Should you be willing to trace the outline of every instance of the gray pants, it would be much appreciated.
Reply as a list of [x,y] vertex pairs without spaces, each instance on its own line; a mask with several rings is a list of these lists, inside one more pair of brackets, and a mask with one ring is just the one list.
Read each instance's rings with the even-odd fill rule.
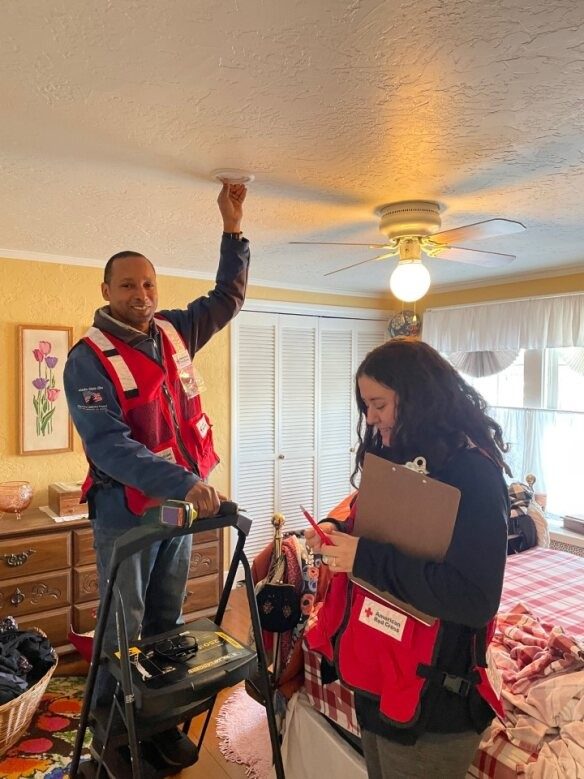
[[369,779],[400,779],[404,777],[414,777],[425,778],[431,776],[435,779],[464,779],[468,768],[472,761],[481,739],[481,734],[470,732],[447,734],[426,733],[419,738],[415,745],[403,745],[389,740],[368,731],[363,731],[361,735],[364,754]]

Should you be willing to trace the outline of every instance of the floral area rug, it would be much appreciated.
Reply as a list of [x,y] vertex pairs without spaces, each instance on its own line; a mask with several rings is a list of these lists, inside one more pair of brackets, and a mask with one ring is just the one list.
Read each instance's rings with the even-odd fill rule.
[[[80,713],[85,682],[85,677],[53,677],[46,691],[25,735],[0,758],[0,778],[5,779],[67,779]],[[88,754],[87,748],[92,737],[87,731],[83,755]]]
[[246,766],[246,775],[252,779],[268,779],[272,769],[272,753],[265,708],[248,696],[244,688],[237,688],[224,703],[217,716],[216,731],[219,742],[219,749],[226,760]]

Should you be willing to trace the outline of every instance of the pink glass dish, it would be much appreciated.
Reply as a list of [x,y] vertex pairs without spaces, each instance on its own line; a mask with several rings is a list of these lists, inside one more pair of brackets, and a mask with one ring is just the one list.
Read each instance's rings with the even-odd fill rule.
[[17,519],[21,519],[21,512],[25,510],[30,504],[33,496],[33,487],[29,482],[23,481],[14,481],[8,482],[0,483],[0,518],[5,513],[15,514]]

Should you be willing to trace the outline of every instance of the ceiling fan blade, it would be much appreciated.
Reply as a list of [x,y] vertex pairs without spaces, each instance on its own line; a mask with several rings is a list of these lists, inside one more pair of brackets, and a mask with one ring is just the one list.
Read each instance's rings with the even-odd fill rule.
[[389,245],[385,243],[358,243],[336,242],[318,242],[312,241],[308,242],[298,241],[290,241],[289,244],[300,245],[323,245],[346,246],[358,246],[372,248],[384,248]]
[[395,254],[391,253],[371,258],[346,266],[337,269],[323,274],[325,276],[329,276],[348,269],[355,267],[377,260],[382,260],[391,257],[395,257]]
[[516,259],[516,255],[497,253],[452,246],[446,246],[441,248],[438,244],[437,251],[433,251],[431,256],[450,261],[465,263],[489,267],[500,267],[508,265]]
[[522,223],[515,221],[503,219],[492,219],[485,221],[448,230],[433,234],[428,237],[437,244],[449,245],[460,241],[479,240],[504,235],[509,235],[515,233],[524,231],[525,227]]

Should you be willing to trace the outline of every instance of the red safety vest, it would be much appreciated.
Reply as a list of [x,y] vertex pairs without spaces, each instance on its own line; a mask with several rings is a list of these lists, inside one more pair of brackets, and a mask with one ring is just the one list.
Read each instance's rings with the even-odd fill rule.
[[[183,339],[171,323],[157,315],[156,322],[160,331],[164,368],[149,357],[110,334],[93,327],[88,330],[83,339],[97,356],[114,384],[124,418],[132,433],[132,437],[163,458],[183,466],[190,471],[197,470],[201,478],[205,478],[219,461],[214,449],[211,422],[202,409],[199,395],[189,398],[181,383],[175,355],[190,360]],[[126,500],[129,510],[138,516],[161,502],[130,486],[124,485]],[[85,496],[94,482],[89,474],[83,486]]]
[[[319,653],[335,664],[340,680],[350,689],[379,697],[380,713],[394,725],[408,727],[414,725],[420,713],[422,696],[428,684],[438,682],[454,692],[465,693],[473,685],[499,716],[504,716],[501,701],[490,682],[485,667],[476,664],[465,678],[444,673],[436,666],[443,628],[441,622],[437,619],[432,626],[424,624],[350,580],[346,574],[336,574],[332,579],[325,598],[304,637],[308,648]],[[486,627],[486,645],[490,642],[494,629],[494,619]]]

